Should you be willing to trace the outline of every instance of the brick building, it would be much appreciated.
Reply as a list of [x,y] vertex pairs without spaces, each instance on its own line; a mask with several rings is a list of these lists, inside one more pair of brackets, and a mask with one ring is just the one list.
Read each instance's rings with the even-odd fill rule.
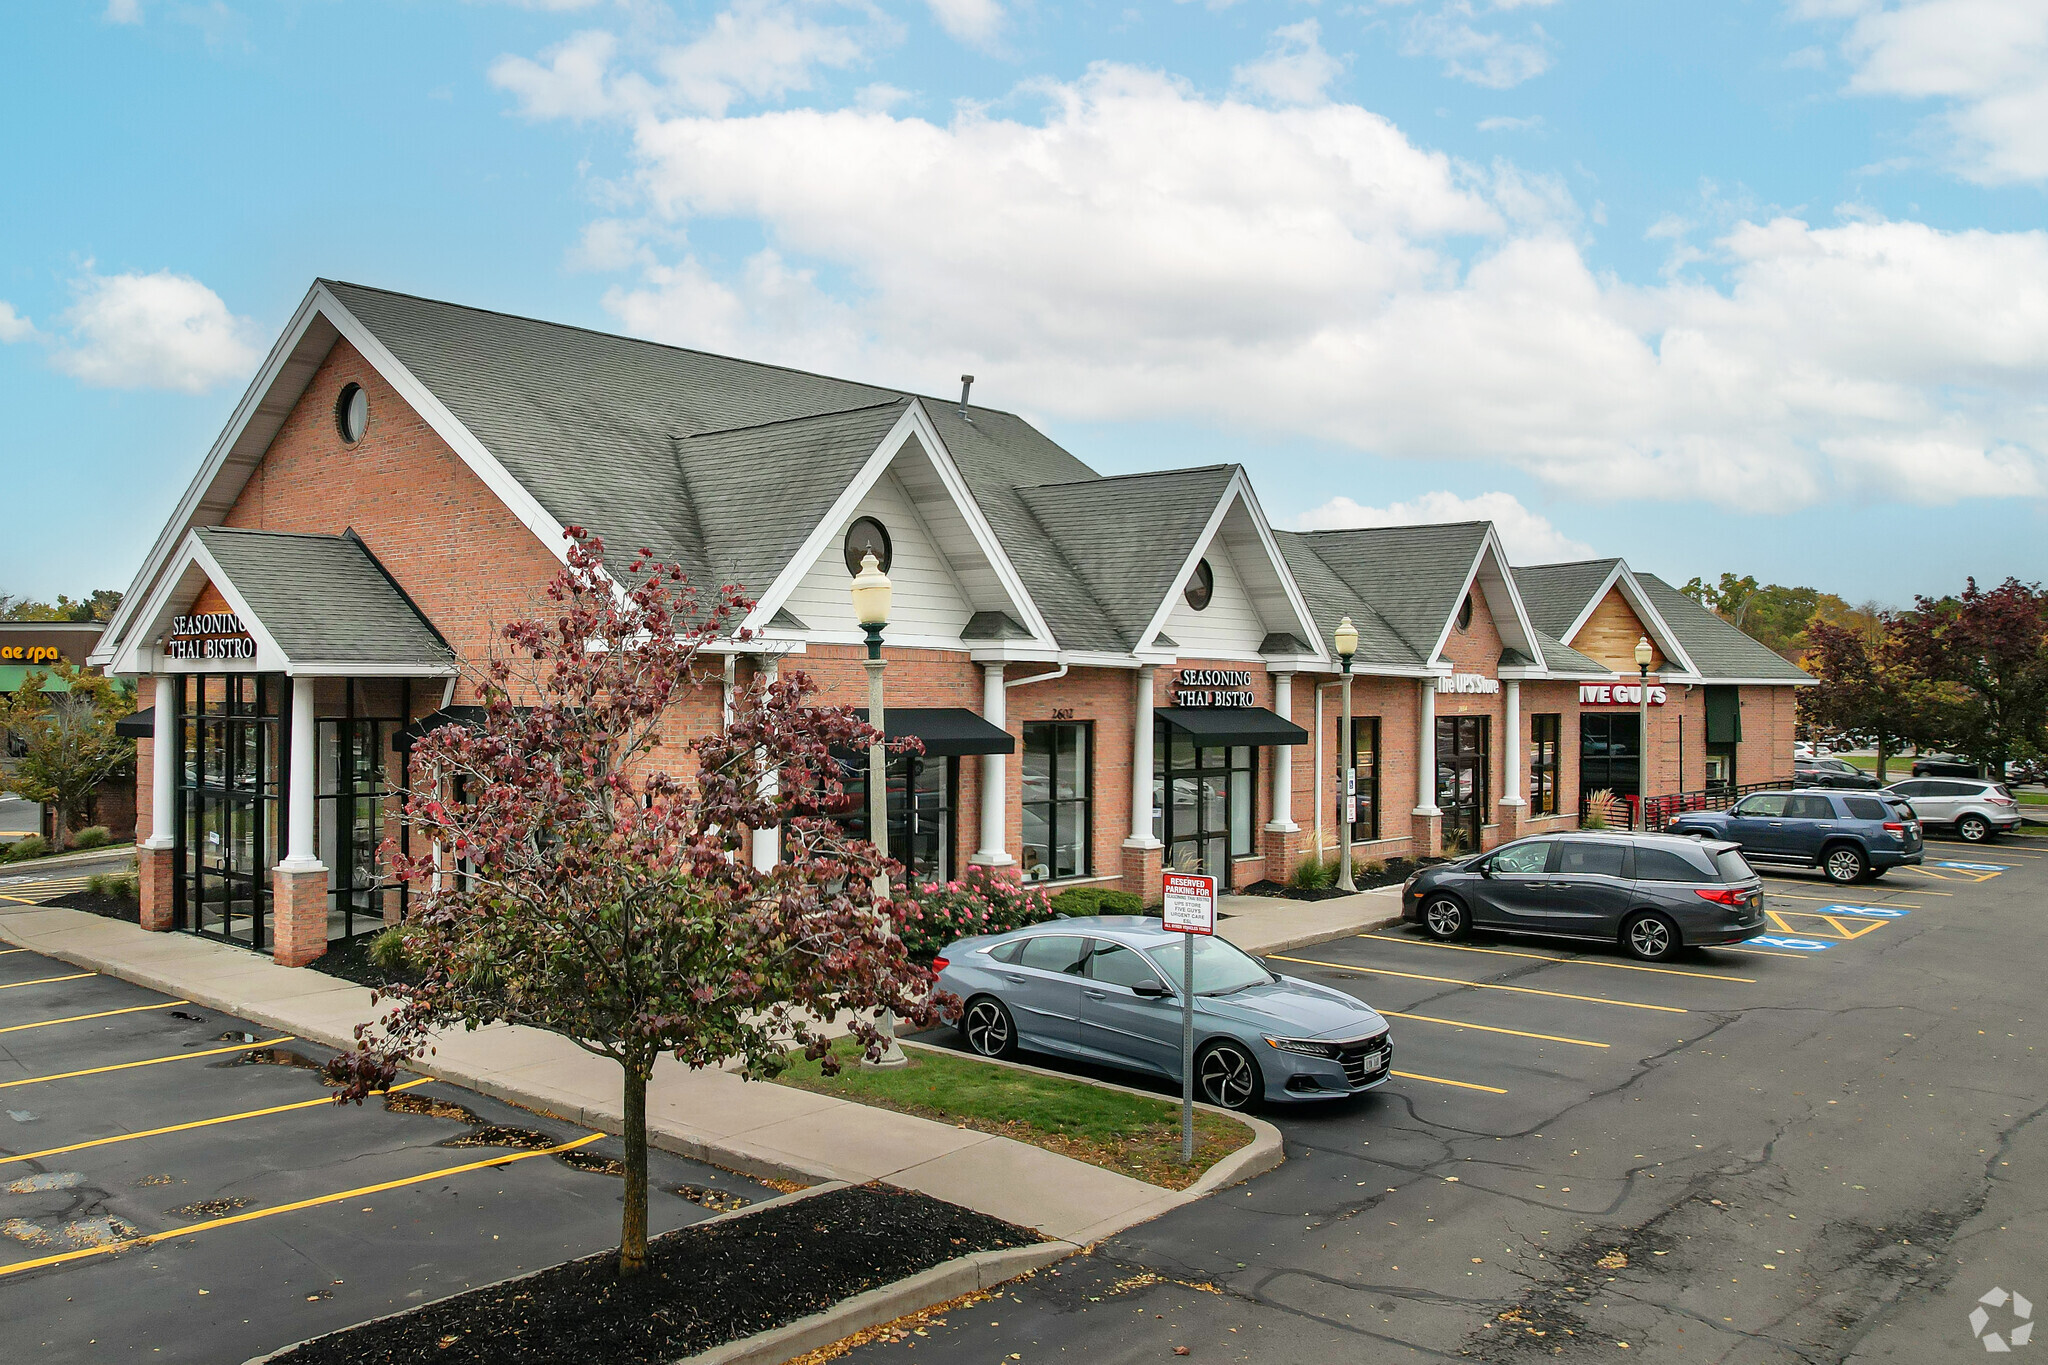
[[[985,864],[1051,884],[1110,883],[1152,896],[1163,865],[1204,869],[1235,887],[1285,875],[1308,852],[1337,850],[1345,751],[1359,770],[1354,845],[1360,859],[1470,847],[1576,822],[1583,761],[1621,788],[1612,690],[1636,670],[1614,650],[1647,635],[1658,649],[1650,786],[1790,774],[1792,687],[1805,676],[1653,578],[1615,562],[1514,569],[1488,523],[1297,534],[1272,528],[1244,469],[1232,465],[1103,478],[1013,414],[329,281],[315,283],[160,536],[93,658],[142,687],[151,727],[138,766],[145,924],[223,935],[297,965],[398,912],[375,850],[390,829],[409,737],[476,704],[464,666],[486,657],[496,625],[526,612],[565,554],[564,526],[589,526],[616,550],[648,546],[704,583],[737,582],[754,599],[749,638],[723,644],[723,676],[681,705],[678,731],[719,724],[723,690],[781,670],[804,670],[831,704],[862,704],[861,636],[846,589],[864,550],[877,552],[896,589],[887,639],[889,731],[921,736],[927,751],[890,774],[891,851],[925,877]],[[1329,642],[1345,616],[1358,628],[1352,738],[1339,736],[1341,668]],[[777,857],[776,831],[752,832],[752,857]],[[1599,730],[1599,754],[1581,759],[1586,730]]]

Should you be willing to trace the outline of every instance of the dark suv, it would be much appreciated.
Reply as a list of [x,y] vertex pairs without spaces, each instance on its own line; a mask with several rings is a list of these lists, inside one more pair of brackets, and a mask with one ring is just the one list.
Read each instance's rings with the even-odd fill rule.
[[1440,941],[1459,938],[1474,928],[1615,942],[1640,959],[1659,961],[1688,946],[1738,943],[1765,931],[1762,883],[1733,844],[1623,831],[1583,831],[1528,837],[1480,855],[1426,868],[1409,879],[1403,890],[1403,916]]
[[1880,786],[1875,775],[1838,758],[1827,757],[1811,759],[1794,759],[1794,781],[1799,787],[1837,789],[1875,790]]
[[1893,867],[1924,861],[1920,822],[1904,802],[1884,795],[1797,790],[1752,793],[1727,811],[1691,811],[1675,817],[1666,828],[1673,833],[1735,842],[1749,861],[1817,867],[1834,883],[1849,885],[1876,876]]

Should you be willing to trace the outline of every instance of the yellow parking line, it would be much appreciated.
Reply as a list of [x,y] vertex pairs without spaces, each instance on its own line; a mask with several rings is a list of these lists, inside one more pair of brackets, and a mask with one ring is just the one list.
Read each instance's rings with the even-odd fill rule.
[[[1504,1095],[1509,1092],[1502,1088],[1402,1071],[1394,1071],[1389,1074],[1402,1078],[1494,1094]],[[6,1273],[6,1267],[0,1267],[0,1274]]]
[[37,1083],[75,1078],[197,1058],[251,1050],[255,1048],[295,1040],[294,1035],[284,1035],[274,1038],[230,1046],[114,1064],[74,1071],[0,1082],[0,1090]]
[[1605,1049],[1611,1046],[1607,1043],[1525,1031],[1382,1009],[1377,1012],[1386,1017],[1436,1024],[1546,1041],[1552,1041],[1588,1047]]
[[1471,988],[1494,990],[1673,1013],[1689,1013],[1686,1009],[1672,1006],[1626,1001],[1494,983],[1485,983],[1350,964],[1342,964],[1275,954],[1267,955],[1280,960],[1340,970],[1433,982]]
[[0,949],[0,956],[9,955],[30,951],[29,949],[23,948],[10,948],[8,949]]
[[188,1000],[178,999],[151,1004],[135,1006],[95,1013],[0,1027],[0,1034],[29,1030],[138,1012],[169,1008],[192,1003]]
[[1742,978],[1713,973],[1659,967],[1642,964],[1619,963],[1575,956],[1557,956],[1456,944],[1435,943],[1397,935],[1377,934],[1358,934],[1359,938],[1401,943],[1411,946],[1511,956],[1551,962],[1687,976],[1711,980],[1755,984],[1754,979]]
[[75,974],[0,984],[0,990],[10,989],[82,979],[97,975],[97,972],[84,972]]
[[491,1167],[500,1167],[539,1157],[554,1155],[590,1144],[605,1135],[599,1131],[578,1139],[544,1149],[508,1153],[494,1158],[439,1169],[418,1176],[388,1181],[294,1202],[205,1221],[121,1241],[0,1266],[0,1277],[96,1256],[110,1255],[163,1241],[183,1239],[219,1229],[292,1212],[355,1199]]
[[[80,1142],[15,1156],[0,1157],[0,1165],[37,1160],[74,1152],[275,1114],[322,1106],[335,1106],[334,1095],[325,1095],[315,1099],[118,1135]],[[429,1083],[433,1078],[421,1077],[372,1094],[394,1093]]]
[[[1846,904],[1836,899],[1830,898],[1807,896],[1801,896],[1775,892],[1770,894],[1780,899],[1800,900],[1828,904]],[[1914,903],[1898,902],[1887,902],[1886,906],[1907,909],[1917,909],[1924,908]]]
[[[1912,894],[1948,896],[1952,897],[1958,893],[1940,891],[1922,886],[1916,886]],[[1780,881],[1766,885],[1812,887],[1817,883],[1798,881]],[[1905,871],[1918,870],[1908,866],[1902,866],[1892,871]],[[1768,894],[1789,894],[1778,892],[1772,892]]]

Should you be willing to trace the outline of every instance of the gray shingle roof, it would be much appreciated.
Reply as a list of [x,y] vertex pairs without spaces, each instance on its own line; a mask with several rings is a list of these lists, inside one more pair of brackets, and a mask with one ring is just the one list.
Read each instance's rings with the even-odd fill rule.
[[1639,573],[1634,575],[1655,610],[1664,618],[1705,680],[1736,679],[1798,683],[1811,680],[1807,673],[1654,575]]
[[337,662],[443,668],[455,662],[453,652],[355,536],[315,535],[214,527],[197,529],[196,535],[260,624],[294,665]]
[[1349,616],[1360,636],[1354,666],[1364,668],[1421,668],[1424,660],[1363,597],[1318,557],[1307,534],[1276,530],[1275,537],[1317,626],[1319,637],[1326,648],[1340,619]]
[[1514,568],[1512,572],[1525,607],[1535,628],[1548,635],[1561,638],[1583,611],[1620,560],[1607,558]]
[[1535,636],[1544,656],[1544,664],[1549,669],[1571,675],[1588,674],[1607,676],[1613,672],[1608,666],[1593,658],[1562,643],[1539,629]]
[[1485,522],[1458,523],[1308,532],[1300,533],[1312,552],[1373,608],[1419,658],[1427,660],[1459,605],[1461,590],[1491,526]]

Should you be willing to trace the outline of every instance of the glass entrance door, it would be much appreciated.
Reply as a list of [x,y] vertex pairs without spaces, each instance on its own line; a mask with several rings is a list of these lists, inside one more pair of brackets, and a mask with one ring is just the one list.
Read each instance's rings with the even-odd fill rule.
[[1436,722],[1437,805],[1442,814],[1442,830],[1447,841],[1455,836],[1466,853],[1480,849],[1489,791],[1486,717],[1440,717]]
[[178,708],[178,839],[173,920],[179,927],[261,949],[270,946],[270,870],[278,859],[283,819],[284,710],[282,703],[288,684],[282,677],[248,674],[191,674],[180,678],[175,703]]
[[1231,887],[1231,859],[1253,853],[1252,801],[1255,784],[1254,749],[1247,746],[1199,747],[1188,733],[1158,721],[1154,741],[1155,836],[1164,844],[1164,866],[1169,870],[1203,873],[1217,877],[1219,887]]
[[[898,755],[889,759],[887,809],[890,856],[903,864],[909,876],[921,880],[950,880],[954,867],[952,813],[957,800],[958,758]],[[868,802],[865,760],[847,766],[843,777],[845,801],[832,817],[848,836],[866,839],[868,827]]]
[[395,795],[386,783],[394,733],[403,722],[398,716],[373,714],[378,709],[363,682],[349,681],[342,716],[318,720],[318,825],[321,859],[329,869],[328,939],[343,939],[382,929],[386,923],[382,898],[388,892],[378,851],[384,839],[386,802]]

